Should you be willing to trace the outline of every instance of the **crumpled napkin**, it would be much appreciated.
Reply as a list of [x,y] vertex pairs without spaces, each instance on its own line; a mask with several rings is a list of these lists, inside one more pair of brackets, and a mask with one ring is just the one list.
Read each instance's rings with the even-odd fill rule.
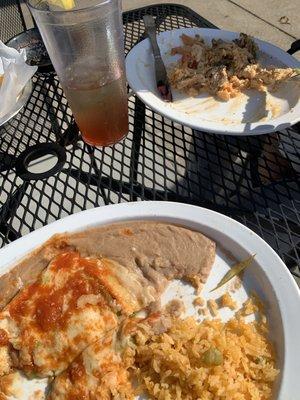
[[19,52],[15,49],[7,46],[0,40],[0,118],[1,118],[11,111],[15,105],[19,95],[26,84],[31,78],[37,70],[37,66],[30,66],[26,64],[26,53],[24,49]]

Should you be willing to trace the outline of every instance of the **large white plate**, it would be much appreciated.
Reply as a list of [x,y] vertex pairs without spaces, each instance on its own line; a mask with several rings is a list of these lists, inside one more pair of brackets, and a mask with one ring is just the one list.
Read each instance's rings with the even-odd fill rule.
[[[287,82],[281,85],[279,90],[273,93],[266,93],[250,90],[226,102],[220,101],[205,93],[193,98],[174,90],[172,91],[174,99],[173,103],[166,103],[160,97],[156,89],[153,54],[151,50],[149,40],[145,39],[134,47],[126,57],[126,70],[128,82],[132,89],[143,102],[157,112],[170,119],[195,129],[219,134],[242,135],[254,135],[263,134],[286,128],[294,124],[300,120],[300,84],[296,81]],[[171,56],[170,52],[171,48],[182,44],[180,38],[183,33],[190,35],[200,34],[208,44],[214,38],[230,41],[238,37],[238,33],[215,29],[193,28],[185,28],[161,33],[157,37],[163,60],[167,68],[173,63],[179,59],[179,55]],[[255,39],[260,49],[259,61],[264,65],[273,65],[281,67],[288,66],[294,68],[299,68],[300,64],[296,59],[276,46],[260,40]]]
[[[202,295],[207,298],[219,297],[222,291],[209,292],[216,284],[229,268],[230,262],[227,258],[228,250],[236,258],[240,260],[251,254],[256,253],[255,262],[245,271],[243,287],[234,295],[240,304],[247,296],[248,291],[255,290],[265,303],[270,324],[271,337],[275,344],[278,357],[278,365],[281,370],[277,385],[275,398],[279,400],[295,400],[299,398],[300,388],[299,372],[300,368],[300,343],[299,339],[300,325],[299,315],[300,303],[300,295],[298,287],[278,255],[257,235],[241,224],[221,214],[202,208],[177,203],[159,202],[140,202],[114,205],[97,208],[78,213],[67,217],[35,231],[21,238],[0,250],[0,271],[1,275],[10,269],[14,263],[45,241],[55,233],[67,231],[72,232],[106,224],[132,220],[157,220],[181,225],[205,233],[217,242],[217,256],[212,271],[203,291]],[[192,287],[179,283],[173,282],[167,290],[164,296],[165,300],[173,296],[175,286],[177,294],[183,294],[187,307],[187,314],[191,313],[192,308],[191,301],[194,295]],[[31,393],[39,387],[43,388],[45,382],[32,381],[23,383],[27,393]],[[223,319],[230,317],[230,311],[220,313]],[[27,400],[24,395],[21,400]]]

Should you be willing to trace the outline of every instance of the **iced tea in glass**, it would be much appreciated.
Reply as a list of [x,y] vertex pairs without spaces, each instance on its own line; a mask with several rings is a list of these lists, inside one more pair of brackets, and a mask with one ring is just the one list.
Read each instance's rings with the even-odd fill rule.
[[95,146],[109,146],[119,141],[128,133],[128,115],[122,25],[120,0],[75,0],[72,8],[67,10],[55,5],[50,1],[29,0],[29,5],[40,31],[49,54],[85,142]]

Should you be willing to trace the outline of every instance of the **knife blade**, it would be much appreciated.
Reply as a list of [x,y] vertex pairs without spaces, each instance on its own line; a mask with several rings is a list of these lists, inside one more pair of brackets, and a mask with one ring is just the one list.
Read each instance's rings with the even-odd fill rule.
[[156,35],[156,28],[155,21],[153,17],[149,15],[144,15],[143,19],[145,27],[145,32],[148,37],[150,41],[154,57],[154,62],[156,81],[157,88],[163,100],[167,102],[172,102],[172,94],[167,75],[166,69],[162,59],[159,47],[157,42]]

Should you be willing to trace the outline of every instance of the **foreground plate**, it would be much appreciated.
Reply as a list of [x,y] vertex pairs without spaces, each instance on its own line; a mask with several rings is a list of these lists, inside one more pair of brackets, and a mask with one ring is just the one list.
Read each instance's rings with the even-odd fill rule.
[[[277,91],[273,94],[249,90],[226,102],[218,100],[208,94],[204,93],[194,98],[172,89],[174,103],[165,103],[159,96],[156,87],[154,68],[154,59],[149,40],[145,39],[134,47],[126,57],[126,70],[128,82],[132,89],[142,101],[155,111],[170,119],[195,129],[219,134],[242,135],[254,135],[263,134],[286,128],[294,124],[300,120],[300,82],[294,81],[283,83]],[[158,35],[158,42],[164,62],[167,68],[179,59],[179,55],[171,56],[170,52],[171,48],[182,44],[180,37],[183,33],[190,35],[199,34],[209,44],[213,38],[230,41],[238,37],[238,33],[215,29],[193,28],[187,28],[164,32]],[[259,61],[265,66],[272,65],[283,67],[299,68],[300,64],[296,59],[276,46],[260,40],[255,39],[260,49]]]
[[[218,248],[216,260],[207,283],[204,288],[202,295],[206,298],[215,298],[221,295],[223,291],[209,292],[227,271],[231,262],[228,258],[244,259],[250,254],[256,253],[255,261],[252,266],[247,269],[244,275],[243,286],[234,296],[241,304],[250,290],[255,290],[266,305],[266,309],[270,324],[270,333],[276,347],[278,359],[278,366],[281,370],[276,391],[276,398],[282,400],[294,400],[299,397],[300,389],[299,371],[300,367],[300,343],[299,339],[300,325],[299,315],[300,303],[300,292],[294,280],[281,260],[273,250],[257,235],[241,224],[221,214],[202,208],[178,203],[158,202],[140,202],[114,205],[97,208],[74,214],[35,231],[17,240],[0,251],[0,271],[1,275],[10,269],[15,262],[41,244],[56,233],[68,231],[72,232],[106,224],[132,220],[154,220],[178,224],[201,232],[215,240]],[[173,296],[176,287],[176,292],[183,295],[187,306],[187,314],[191,314],[193,289],[189,286],[172,282],[165,294],[165,300]],[[32,392],[38,387],[44,388],[45,382],[31,381],[24,383],[26,393]],[[222,310],[221,317],[226,320],[231,312]]]

